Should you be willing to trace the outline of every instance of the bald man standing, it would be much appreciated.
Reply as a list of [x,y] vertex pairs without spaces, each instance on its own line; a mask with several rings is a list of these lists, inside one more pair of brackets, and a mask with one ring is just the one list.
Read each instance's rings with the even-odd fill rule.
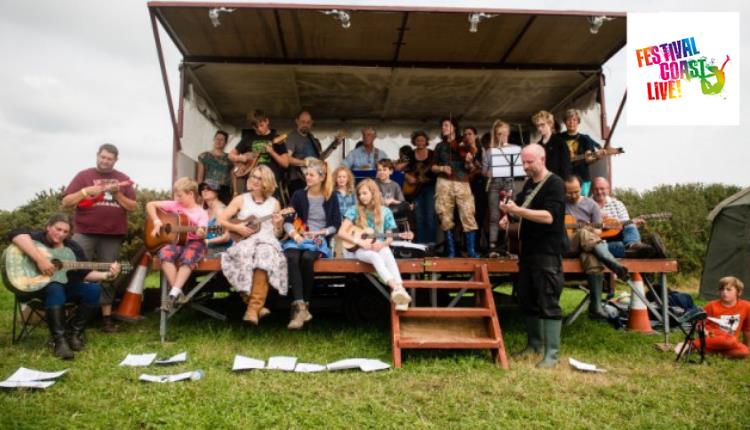
[[[562,256],[565,251],[564,235],[565,193],[562,179],[549,171],[545,166],[545,150],[540,144],[530,144],[521,151],[523,167],[529,177],[515,202],[500,203],[500,209],[505,213],[521,219],[520,231],[519,276],[514,289],[525,316],[528,341],[527,347],[517,356],[544,353],[543,359],[536,364],[536,368],[554,368],[559,361],[560,337],[562,322],[562,312],[559,301],[564,281],[562,266]],[[500,228],[507,228],[509,221],[507,215],[500,220]]]

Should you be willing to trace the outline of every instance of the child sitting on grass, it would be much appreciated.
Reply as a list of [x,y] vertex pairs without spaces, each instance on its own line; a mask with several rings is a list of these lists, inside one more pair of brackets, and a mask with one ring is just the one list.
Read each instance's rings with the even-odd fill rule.
[[[720,299],[709,302],[704,309],[708,316],[705,327],[706,333],[706,351],[718,353],[730,358],[744,359],[750,355],[749,345],[750,347],[750,302],[739,298],[744,288],[742,281],[734,276],[728,276],[719,279],[719,289]],[[699,347],[699,340],[695,340],[693,344],[694,349]],[[740,342],[740,332],[742,332],[743,342]],[[679,343],[678,348],[683,345]]]
[[[199,261],[205,256],[206,250],[205,238],[206,234],[205,227],[209,221],[208,214],[198,202],[198,184],[190,178],[184,177],[177,180],[173,186],[173,200],[147,202],[146,208],[147,214],[153,221],[154,228],[149,234],[156,236],[162,228],[162,222],[157,215],[157,208],[165,212],[180,214],[185,214],[189,221],[190,225],[198,227],[195,232],[188,232],[187,241],[184,246],[173,244],[169,244],[159,249],[159,256],[161,263],[161,268],[171,288],[168,301],[163,306],[163,310],[170,312],[178,300],[183,296],[182,288]],[[179,268],[175,265],[179,261]]]

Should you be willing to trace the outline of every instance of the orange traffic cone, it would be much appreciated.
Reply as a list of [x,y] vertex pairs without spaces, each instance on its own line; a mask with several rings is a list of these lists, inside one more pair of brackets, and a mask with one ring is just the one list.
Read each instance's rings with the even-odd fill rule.
[[[637,272],[632,272],[629,284],[634,292],[631,296],[631,299],[629,311],[628,326],[627,327],[629,331],[644,333],[649,333],[653,332],[649,318],[648,310],[646,305],[639,297],[645,297],[644,285],[641,275]],[[639,296],[635,291],[641,292]]]
[[115,312],[113,317],[126,322],[135,322],[144,318],[139,314],[142,302],[144,285],[145,278],[148,272],[148,268],[151,258],[146,251],[141,256],[137,267],[131,278],[129,285],[119,306]]

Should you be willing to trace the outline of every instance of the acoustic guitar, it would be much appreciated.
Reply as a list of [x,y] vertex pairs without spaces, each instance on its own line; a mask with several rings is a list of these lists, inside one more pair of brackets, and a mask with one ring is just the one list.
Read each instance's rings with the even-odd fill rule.
[[[633,223],[633,220],[626,220],[621,222],[615,218],[605,217],[601,223],[587,223],[578,221],[571,214],[565,214],[565,226],[568,237],[572,238],[576,230],[587,227],[591,227],[603,230],[599,236],[603,239],[611,238],[616,236],[622,231],[625,226]],[[672,213],[668,212],[661,212],[649,214],[641,215],[635,218],[645,219],[668,219],[672,217]]]
[[[252,151],[242,154],[249,158],[245,161],[238,161],[234,162],[234,167],[232,174],[237,178],[245,177],[255,168],[261,155],[267,153],[267,151],[264,146],[262,150],[256,151]],[[273,144],[279,144],[287,139],[287,134],[283,134],[274,138],[271,142]]]
[[372,228],[362,228],[355,226],[353,226],[350,231],[350,237],[342,237],[342,244],[345,249],[351,252],[356,251],[360,246],[355,242],[366,241],[372,243],[379,239],[394,238],[408,240],[412,240],[414,236],[413,232],[409,231],[401,233],[397,232],[375,233]]
[[167,212],[157,207],[157,218],[163,222],[156,236],[151,234],[154,228],[154,221],[149,217],[146,218],[144,230],[144,244],[149,251],[152,252],[168,244],[184,245],[187,241],[188,233],[197,231],[198,229],[203,228],[208,232],[212,232],[221,233],[224,229],[219,225],[208,227],[191,225],[187,215]]
[[[112,263],[100,262],[76,261],[76,257],[72,250],[66,247],[50,248],[40,242],[34,241],[35,247],[55,266],[56,270],[52,276],[42,275],[34,261],[18,247],[14,244],[9,245],[3,253],[0,262],[5,286],[14,293],[27,294],[38,292],[43,289],[51,282],[68,283],[67,272],[71,270],[91,270],[108,271]],[[131,270],[131,265],[124,261],[121,265],[121,274]]]
[[605,147],[597,151],[593,152],[588,151],[583,154],[576,155],[571,157],[571,162],[575,162],[585,160],[591,158],[597,158],[597,159],[602,157],[623,154],[625,149],[620,148]]

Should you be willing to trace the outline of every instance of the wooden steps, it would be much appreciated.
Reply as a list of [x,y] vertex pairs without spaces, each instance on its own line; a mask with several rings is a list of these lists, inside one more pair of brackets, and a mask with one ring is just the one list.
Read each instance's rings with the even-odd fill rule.
[[393,363],[399,369],[402,365],[401,353],[402,349],[489,349],[496,364],[508,370],[508,363],[487,269],[485,264],[477,265],[473,268],[474,276],[470,281],[460,281],[410,280],[404,282],[404,288],[432,289],[474,290],[474,305],[470,307],[410,307],[407,311],[395,312],[395,306],[391,306]]

